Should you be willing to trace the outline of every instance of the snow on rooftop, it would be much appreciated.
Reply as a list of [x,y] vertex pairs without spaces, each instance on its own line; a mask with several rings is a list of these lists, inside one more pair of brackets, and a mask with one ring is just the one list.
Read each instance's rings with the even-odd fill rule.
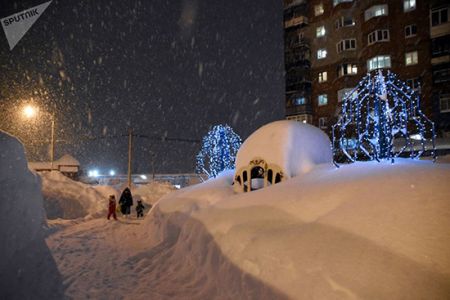
[[289,178],[306,173],[313,169],[316,165],[325,163],[332,164],[332,156],[329,137],[318,128],[311,125],[298,122],[284,120],[274,122],[261,127],[248,137],[242,145],[238,152],[236,160],[236,170],[247,166],[251,160],[258,158],[262,158],[268,163],[275,164],[282,168],[285,174]]
[[[57,170],[61,169],[61,166],[70,166],[79,167],[80,165],[79,161],[77,160],[72,156],[68,154],[64,154],[60,159],[54,161],[53,164],[53,170]],[[28,165],[30,169],[35,170],[50,170],[52,169],[51,164],[51,162],[29,162]],[[78,169],[73,169],[74,172],[78,171]]]
[[77,160],[72,156],[68,154],[66,154],[54,162],[58,165],[80,166],[80,164],[78,160]]

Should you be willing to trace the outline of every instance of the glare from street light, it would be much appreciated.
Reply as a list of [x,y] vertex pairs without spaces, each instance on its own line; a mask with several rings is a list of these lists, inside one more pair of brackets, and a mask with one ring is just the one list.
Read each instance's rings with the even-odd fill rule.
[[23,114],[25,117],[30,119],[31,118],[35,117],[37,114],[37,110],[34,106],[30,105],[26,105],[23,109]]
[[99,171],[95,169],[94,170],[90,170],[88,173],[88,177],[98,177],[99,175]]

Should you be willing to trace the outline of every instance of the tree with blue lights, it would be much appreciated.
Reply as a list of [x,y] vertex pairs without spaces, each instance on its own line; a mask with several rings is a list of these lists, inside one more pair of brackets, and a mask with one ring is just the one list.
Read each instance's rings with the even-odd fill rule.
[[395,157],[407,155],[412,158],[418,158],[426,151],[430,150],[431,154],[435,160],[435,134],[434,123],[424,115],[420,108],[420,98],[419,94],[402,81],[393,73],[388,70],[385,76],[380,69],[375,75],[367,74],[352,91],[348,92],[343,99],[342,110],[336,124],[332,126],[332,146],[335,163],[337,165],[336,161],[377,160],[386,159],[394,162]]
[[221,171],[234,168],[237,152],[242,142],[240,137],[234,132],[230,126],[226,125],[215,125],[203,139],[202,147],[197,156],[197,163],[196,172],[200,174],[207,174],[209,178],[216,177]]

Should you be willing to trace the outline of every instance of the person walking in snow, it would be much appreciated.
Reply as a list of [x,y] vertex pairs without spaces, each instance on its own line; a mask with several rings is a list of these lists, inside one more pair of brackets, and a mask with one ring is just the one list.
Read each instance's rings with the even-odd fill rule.
[[116,200],[114,195],[110,195],[109,197],[108,214],[107,219],[109,220],[112,215],[114,219],[117,220],[116,211]]
[[144,216],[143,212],[145,207],[144,206],[142,203],[142,200],[139,200],[138,199],[136,208],[137,218],[141,217],[145,217]]
[[122,214],[123,214],[127,219],[131,211],[131,207],[133,204],[133,200],[131,192],[129,188],[127,188],[129,187],[125,188],[121,195],[119,202],[121,209]]

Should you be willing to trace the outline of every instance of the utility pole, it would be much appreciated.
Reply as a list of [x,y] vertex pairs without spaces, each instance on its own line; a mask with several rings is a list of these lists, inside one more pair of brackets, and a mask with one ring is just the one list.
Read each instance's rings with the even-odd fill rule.
[[132,128],[129,128],[129,134],[128,153],[128,187],[131,188],[132,180],[131,176],[132,174],[132,163],[133,139],[133,132]]
[[50,153],[51,167],[51,171],[53,171],[54,159],[55,141],[55,121],[54,114],[51,114],[51,146]]

